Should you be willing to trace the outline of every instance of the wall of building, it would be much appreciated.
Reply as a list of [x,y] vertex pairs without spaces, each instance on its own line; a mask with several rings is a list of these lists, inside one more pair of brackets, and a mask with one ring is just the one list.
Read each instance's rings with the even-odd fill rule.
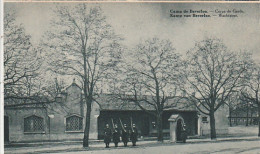
[[[223,104],[215,113],[215,120],[216,134],[219,135],[224,134],[228,134],[228,116],[229,112],[228,111],[228,107],[224,105]],[[199,119],[200,125],[200,134],[203,135],[210,135],[210,117],[207,115],[201,114]],[[207,117],[207,121],[203,121],[203,117]]]
[[[157,135],[156,122],[156,117],[153,116],[144,112],[145,111],[119,111],[104,110],[100,112],[100,115],[98,119],[98,133],[99,139],[103,138],[104,129],[106,124],[109,124],[111,129],[112,127],[112,118],[114,122],[114,124],[118,124],[119,129],[121,129],[121,126],[119,118],[120,118],[123,124],[127,124],[127,126],[131,127],[131,120],[130,120],[132,117],[132,122],[136,124],[136,126],[139,131],[139,135],[142,136],[155,136]],[[168,120],[172,114],[179,114],[183,117],[185,122],[187,126],[187,134],[191,136],[196,134],[197,128],[197,120],[196,122],[197,113],[193,111],[183,112],[185,111],[165,111],[163,115],[163,131],[165,136],[169,136],[170,132],[169,133],[170,126]]]
[[[56,103],[49,106],[49,108],[36,107],[32,107],[6,108],[5,111],[5,116],[8,116],[9,120],[9,142],[33,141],[56,140],[79,140],[83,139],[84,134],[83,132],[85,124],[86,119],[84,118],[86,113],[86,105],[82,103],[81,90],[79,87],[73,84],[66,90],[67,92],[65,96],[64,94],[63,101],[61,104]],[[25,132],[24,123],[24,118],[33,115],[40,117],[44,119],[44,131],[40,132]],[[99,114],[99,106],[95,103],[93,103],[91,116],[90,133],[90,139],[97,139],[97,118]],[[76,131],[66,131],[66,118],[71,116],[75,116],[83,118],[83,125],[82,130]]]
[[[23,107],[5,108],[5,116],[8,116],[9,122],[9,139],[11,142],[30,141],[59,140],[79,140],[83,139],[84,134],[83,132],[85,124],[86,106],[82,100],[82,93],[80,88],[74,83],[66,89],[66,93],[63,94],[63,98],[61,103],[54,103],[47,108],[35,107]],[[112,120],[121,128],[120,118],[123,124],[131,125],[131,117],[132,119],[132,123],[135,123],[139,131],[139,136],[156,136],[157,131],[156,128],[156,117],[153,116],[143,111],[139,110],[128,111],[126,110],[100,110],[100,106],[97,103],[93,102],[92,107],[89,139],[102,139],[104,127],[108,123],[112,129]],[[202,135],[206,135],[210,134],[209,117],[201,114],[199,120],[196,111],[186,111],[170,110],[163,113],[163,131],[165,136],[169,136],[169,130],[170,126],[168,120],[172,114],[178,114],[183,117],[188,135],[192,136],[197,134]],[[215,116],[217,134],[226,134],[228,129],[228,107],[222,106],[216,111]],[[35,133],[33,132],[24,132],[24,118],[34,115],[43,118],[44,122],[44,131]],[[81,130],[75,131],[66,131],[66,118],[72,116],[81,117],[83,122]],[[207,117],[207,121],[203,122],[201,117]]]
[[[83,131],[79,132],[66,132],[66,121],[65,114],[54,114],[54,118],[50,118],[42,108],[30,108],[26,109],[19,109],[5,110],[6,114],[5,115],[9,117],[9,142],[34,141],[55,140],[73,140],[82,139],[83,137]],[[33,115],[40,117],[44,119],[44,131],[42,132],[25,132],[24,127],[24,118]]]

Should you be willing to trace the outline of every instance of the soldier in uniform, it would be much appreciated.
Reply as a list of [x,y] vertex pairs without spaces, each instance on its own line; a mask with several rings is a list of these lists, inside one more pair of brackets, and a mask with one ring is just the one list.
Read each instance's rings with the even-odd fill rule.
[[186,124],[184,123],[182,127],[181,136],[183,144],[184,143],[186,143],[187,135]]
[[106,148],[109,148],[109,144],[111,141],[111,136],[112,134],[111,129],[110,129],[108,124],[106,124],[106,128],[104,130],[104,143],[106,144]]
[[125,148],[126,147],[129,140],[128,138],[129,136],[129,130],[127,128],[126,124],[124,124],[124,128],[122,130],[122,134],[121,132],[122,136],[122,140],[124,144]]
[[138,133],[138,131],[135,125],[136,124],[133,124],[130,135],[130,138],[132,142],[133,146],[136,146],[137,139]]
[[115,145],[115,147],[118,147],[118,143],[120,142],[120,133],[117,125],[116,123],[114,128],[113,135],[113,141]]

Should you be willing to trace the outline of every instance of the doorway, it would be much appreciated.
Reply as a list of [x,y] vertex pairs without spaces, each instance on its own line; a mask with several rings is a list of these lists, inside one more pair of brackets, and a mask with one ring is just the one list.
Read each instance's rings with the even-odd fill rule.
[[148,136],[149,134],[150,129],[149,126],[150,128],[149,123],[149,117],[145,116],[144,118],[143,116],[142,123],[142,127],[141,132],[142,136]]
[[199,120],[198,121],[198,116],[195,116],[194,124],[195,126],[195,135],[198,135],[198,130],[199,132],[198,128]]
[[180,118],[177,122],[176,135],[176,140],[177,142],[182,140],[182,135],[181,137],[182,130],[182,126],[183,128],[182,123],[183,123],[181,119]]
[[8,116],[4,116],[4,142],[9,142],[9,120]]

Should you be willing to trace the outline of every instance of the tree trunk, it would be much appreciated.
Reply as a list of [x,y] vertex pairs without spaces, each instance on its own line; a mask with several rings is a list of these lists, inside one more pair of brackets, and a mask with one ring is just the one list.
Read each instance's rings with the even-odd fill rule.
[[161,142],[163,141],[163,135],[162,120],[162,115],[157,115],[157,140]]
[[235,124],[237,127],[238,123],[238,117],[237,119],[238,115],[236,112]]
[[246,126],[248,126],[249,120],[249,105],[248,107],[249,102],[247,100],[247,107],[246,112],[247,110],[246,119]]
[[210,130],[211,134],[209,135],[211,135],[211,139],[216,139],[216,135],[215,122],[214,111],[210,111]]
[[260,102],[257,102],[258,108],[258,137],[260,137]]
[[232,112],[230,108],[229,110],[229,119],[230,127],[232,127]]
[[86,120],[84,134],[83,143],[83,147],[89,147],[89,136],[90,124],[90,120],[91,116],[90,118],[91,112],[91,104],[92,100],[87,100],[87,105]]
[[253,113],[252,106],[250,106],[250,125],[252,125],[253,121]]

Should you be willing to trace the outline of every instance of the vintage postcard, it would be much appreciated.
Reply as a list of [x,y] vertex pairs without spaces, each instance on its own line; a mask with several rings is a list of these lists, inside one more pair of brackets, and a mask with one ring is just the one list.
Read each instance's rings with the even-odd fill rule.
[[4,153],[69,153],[73,154],[88,153],[200,153],[259,153],[260,117],[260,3],[254,2],[135,2],[102,2],[4,2],[4,9],[3,75],[4,125]]

